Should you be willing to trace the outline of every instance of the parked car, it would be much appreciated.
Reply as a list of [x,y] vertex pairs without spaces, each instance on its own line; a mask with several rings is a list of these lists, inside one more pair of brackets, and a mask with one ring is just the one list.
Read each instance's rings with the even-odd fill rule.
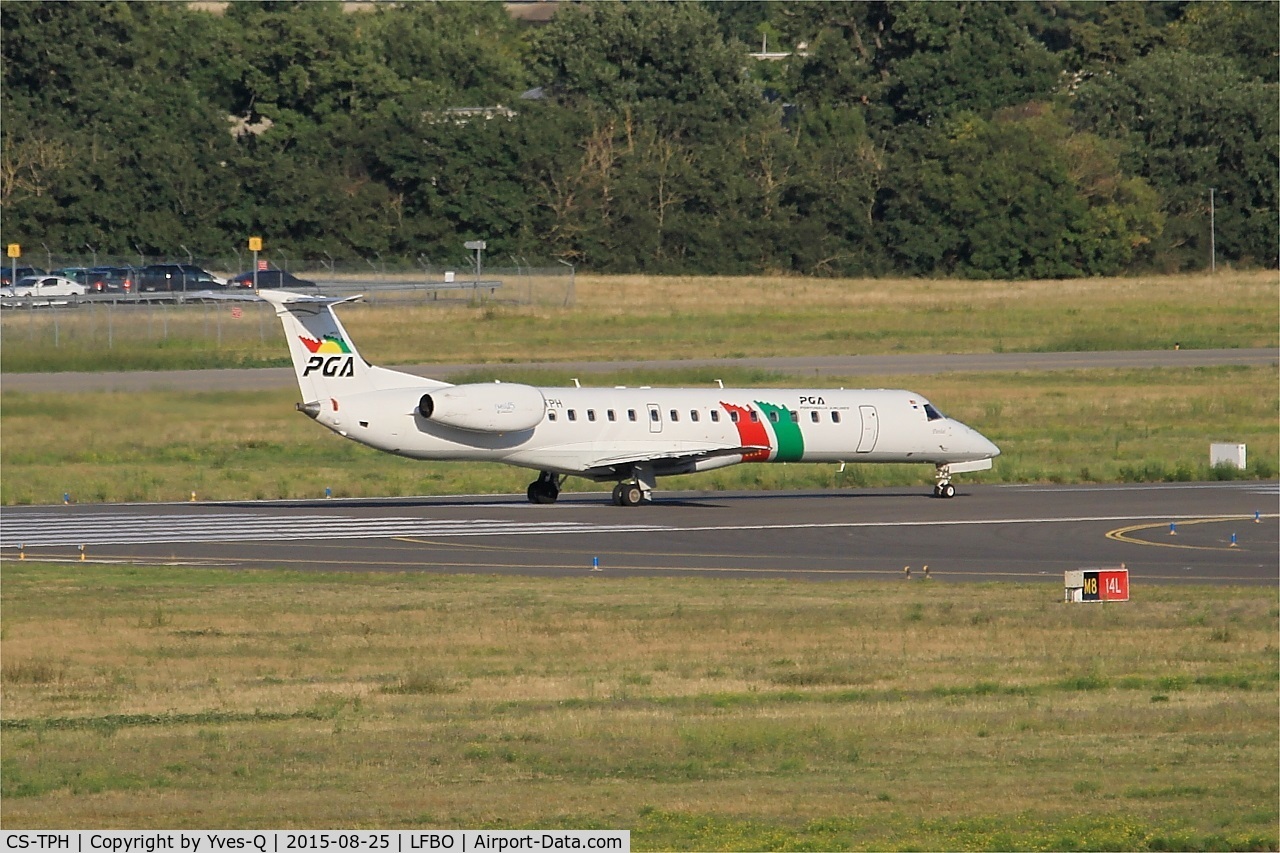
[[87,285],[90,272],[90,268],[80,267],[66,267],[49,271],[49,275],[57,276],[75,281],[81,284]]
[[104,266],[91,268],[86,271],[85,277],[82,281],[86,286],[90,293],[100,294],[107,293],[130,293],[135,292],[138,275],[137,269],[131,266],[119,267]]
[[57,276],[45,276],[37,275],[21,279],[14,285],[0,288],[0,298],[44,298],[81,296],[87,294],[85,286],[69,279]]
[[[286,271],[278,270],[259,270],[257,274],[257,284],[259,288],[281,288],[286,289],[317,287],[316,282],[299,278]],[[254,271],[248,271],[234,277],[227,282],[229,287],[254,288]]]
[[16,276],[14,275],[15,271],[8,265],[4,265],[0,272],[0,287],[7,287],[27,277],[49,275],[44,269],[27,266],[16,267]]
[[219,289],[227,286],[226,281],[194,264],[153,264],[143,268],[139,273],[138,279],[139,289],[143,291],[185,291]]

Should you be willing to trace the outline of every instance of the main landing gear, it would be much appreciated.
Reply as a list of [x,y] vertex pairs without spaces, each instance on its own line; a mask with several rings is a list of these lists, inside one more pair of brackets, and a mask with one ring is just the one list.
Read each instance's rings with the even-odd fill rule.
[[949,464],[938,464],[935,475],[936,481],[933,490],[933,497],[938,498],[950,499],[954,497],[956,492],[954,485],[950,481],[951,472]]
[[614,506],[637,506],[645,500],[644,491],[638,483],[630,482],[622,482],[615,486],[612,493],[612,501]]
[[541,471],[537,480],[529,484],[527,491],[527,498],[530,503],[539,504],[554,504],[558,498],[563,477],[548,471]]

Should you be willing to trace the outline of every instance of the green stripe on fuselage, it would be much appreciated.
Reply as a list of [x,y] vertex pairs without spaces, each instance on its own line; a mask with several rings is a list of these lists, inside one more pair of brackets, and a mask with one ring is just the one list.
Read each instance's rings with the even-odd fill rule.
[[793,421],[791,410],[759,401],[755,401],[773,426],[777,441],[777,453],[773,461],[798,461],[802,459],[804,451],[804,439],[798,423]]

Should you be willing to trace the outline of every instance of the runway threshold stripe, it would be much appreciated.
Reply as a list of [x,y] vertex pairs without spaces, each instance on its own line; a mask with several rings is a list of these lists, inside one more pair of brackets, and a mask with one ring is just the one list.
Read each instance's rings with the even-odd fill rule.
[[34,519],[6,520],[0,538],[0,547],[10,548],[89,544],[100,545],[254,541],[259,540],[290,541],[329,539],[383,538],[405,536],[455,537],[464,536],[573,534],[592,532],[633,532],[661,530],[653,525],[594,525],[577,522],[508,522],[485,519],[428,520],[411,518],[335,518],[323,516],[287,517],[229,515],[144,517],[138,516],[101,515],[84,517],[46,516]]
[[[1100,516],[1055,518],[954,519],[813,523],[788,523],[681,527],[640,524],[599,525],[564,521],[508,521],[485,519],[434,520],[399,517],[370,519],[320,516],[262,516],[226,514],[206,515],[135,516],[117,515],[65,516],[51,515],[7,517],[0,532],[0,547],[94,544],[152,544],[270,540],[284,541],[402,537],[466,537],[648,532],[726,532],[760,530],[820,530],[1089,523],[1253,520],[1251,515]],[[1276,514],[1261,516],[1272,520]]]

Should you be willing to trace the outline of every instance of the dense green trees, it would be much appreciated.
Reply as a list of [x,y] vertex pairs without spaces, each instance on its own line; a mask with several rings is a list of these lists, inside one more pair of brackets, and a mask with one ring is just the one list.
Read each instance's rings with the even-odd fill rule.
[[[287,256],[456,261],[462,240],[484,237],[497,257],[571,261],[600,271],[753,272],[1061,277],[1207,264],[1209,187],[1214,187],[1219,261],[1275,266],[1277,198],[1277,3],[1038,2],[563,3],[550,24],[524,28],[495,3],[393,3],[352,14],[336,3],[231,3],[220,15],[172,3],[11,3],[0,5],[3,99],[0,109],[0,204],[6,240],[77,252],[224,255],[254,232]],[[770,48],[795,52],[780,62],[749,58],[767,35]]]

